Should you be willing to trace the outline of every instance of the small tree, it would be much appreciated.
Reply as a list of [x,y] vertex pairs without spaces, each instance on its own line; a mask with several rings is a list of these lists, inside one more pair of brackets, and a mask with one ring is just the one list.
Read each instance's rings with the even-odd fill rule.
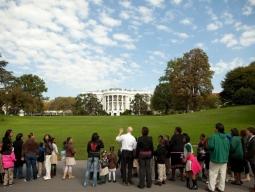
[[148,109],[148,105],[147,103],[149,100],[149,96],[146,94],[136,94],[130,104],[131,104],[132,112],[136,115],[142,115],[140,114],[144,115],[146,114]]

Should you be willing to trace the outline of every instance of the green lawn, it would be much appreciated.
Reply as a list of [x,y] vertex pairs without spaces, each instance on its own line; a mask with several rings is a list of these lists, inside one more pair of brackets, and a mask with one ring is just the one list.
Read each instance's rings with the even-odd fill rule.
[[214,125],[219,122],[223,123],[228,133],[231,128],[245,129],[250,126],[255,126],[255,105],[250,106],[240,106],[210,110],[187,114],[183,114],[167,116],[122,116],[118,117],[102,116],[84,116],[38,117],[24,117],[4,116],[0,115],[0,134],[2,137],[7,129],[12,129],[15,135],[21,132],[26,136],[29,132],[35,133],[36,141],[42,141],[43,136],[47,133],[57,138],[57,145],[60,150],[63,141],[69,136],[74,137],[74,144],[73,144],[77,151],[76,159],[85,159],[87,155],[86,152],[86,146],[91,137],[92,133],[98,132],[105,144],[105,148],[108,152],[110,146],[114,144],[116,151],[120,147],[119,143],[115,142],[115,138],[118,133],[119,126],[125,129],[129,126],[133,127],[135,136],[139,137],[143,126],[147,126],[150,130],[149,135],[153,136],[155,145],[156,145],[157,136],[161,134],[164,135],[172,135],[173,133],[174,127],[179,126],[183,128],[183,132],[188,133],[191,137],[191,143],[195,145],[198,141],[200,133],[204,133],[207,137],[214,133]]

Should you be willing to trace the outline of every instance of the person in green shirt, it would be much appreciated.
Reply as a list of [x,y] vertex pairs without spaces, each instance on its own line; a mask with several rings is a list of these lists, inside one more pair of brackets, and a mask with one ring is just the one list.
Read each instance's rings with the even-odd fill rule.
[[[212,151],[211,152],[210,158],[209,173],[209,180],[208,187],[205,189],[208,191],[215,191],[215,187],[217,187],[218,192],[219,191],[224,191],[225,187],[225,182],[227,166],[228,159],[230,147],[229,141],[224,133],[224,127],[221,123],[217,123],[215,126],[215,132],[216,133],[211,136],[207,145],[208,150]],[[219,181],[216,186],[216,183],[217,177]]]
[[243,149],[241,139],[239,136],[239,132],[236,128],[232,128],[231,130],[231,134],[232,136],[229,142],[230,142],[230,155],[229,153],[230,159],[231,171],[235,173],[236,177],[236,181],[232,182],[231,184],[237,185],[241,185],[241,172],[245,171],[244,170],[243,157]]

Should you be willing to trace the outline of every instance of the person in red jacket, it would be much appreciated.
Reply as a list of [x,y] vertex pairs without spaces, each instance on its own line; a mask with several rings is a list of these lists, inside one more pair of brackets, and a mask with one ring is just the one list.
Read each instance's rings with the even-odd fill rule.
[[11,186],[15,185],[13,183],[13,173],[14,165],[14,161],[16,161],[15,155],[13,149],[12,144],[7,144],[6,148],[7,150],[2,153],[2,161],[5,174],[4,177],[4,184],[3,182],[4,187],[7,187],[7,185]]

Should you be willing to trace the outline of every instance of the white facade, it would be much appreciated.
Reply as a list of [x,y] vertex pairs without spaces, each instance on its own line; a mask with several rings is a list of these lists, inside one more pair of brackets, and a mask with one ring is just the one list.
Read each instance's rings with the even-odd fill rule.
[[130,110],[130,104],[136,94],[147,94],[149,97],[147,103],[150,104],[150,99],[151,95],[150,91],[136,90],[131,89],[131,90],[124,89],[118,88],[110,88],[110,89],[94,91],[89,91],[81,93],[84,94],[95,94],[103,106],[103,108],[106,112],[112,116],[118,116],[126,110]]

